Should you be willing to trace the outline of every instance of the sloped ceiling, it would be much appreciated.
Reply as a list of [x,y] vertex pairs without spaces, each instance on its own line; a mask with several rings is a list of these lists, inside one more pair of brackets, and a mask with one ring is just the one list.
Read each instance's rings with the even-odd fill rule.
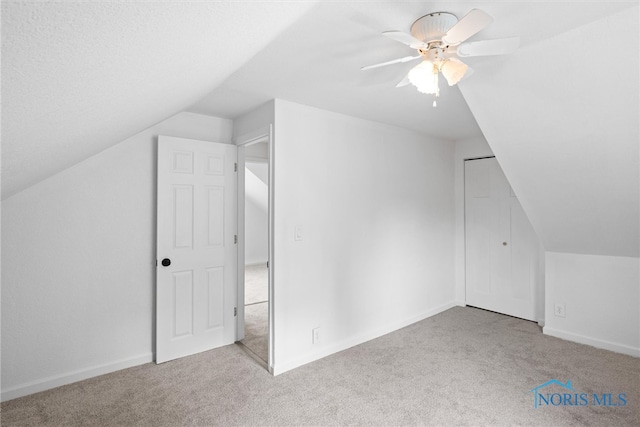
[[292,23],[312,7],[315,2],[244,2],[240,1],[192,2],[130,2],[96,1],[60,2],[2,1],[2,195],[3,199],[185,109],[211,91]]
[[519,199],[548,251],[621,256],[640,256],[640,152],[640,126],[639,9],[636,5],[559,35],[522,48],[508,59],[487,63],[483,73],[460,84],[461,90]]
[[[428,2],[366,1],[322,2],[285,31],[211,93],[188,110],[232,119],[245,112],[248,106],[256,107],[270,99],[279,98],[371,120],[392,124],[448,140],[457,140],[482,135],[458,88],[440,84],[441,94],[435,109],[431,105],[433,97],[419,93],[411,86],[400,88],[394,87],[416,63],[399,64],[361,72],[360,67],[415,54],[415,50],[381,36],[381,32],[392,29],[408,32],[412,23],[425,14],[437,11],[448,11],[462,18],[471,8],[481,8],[494,18],[493,23],[469,40],[481,40],[520,35],[523,47],[551,37],[597,19],[603,14],[611,13],[630,5],[610,2],[511,1],[432,1]],[[476,72],[470,79],[485,72],[483,68],[497,57],[464,59]]]
[[[572,31],[593,31],[585,25],[634,6],[636,2],[460,1],[421,2],[389,1],[302,2],[248,1],[182,2],[2,2],[2,199],[13,194],[179,112],[190,111],[233,119],[272,98],[280,98],[368,119],[389,123],[451,140],[484,134],[498,155],[505,158],[505,171],[526,204],[527,213],[539,218],[551,213],[552,204],[541,194],[533,176],[524,179],[527,150],[518,153],[505,147],[513,139],[528,145],[538,144],[539,130],[533,129],[535,121],[517,111],[545,94],[547,126],[559,126],[550,118],[553,111],[575,128],[580,126],[584,103],[564,101],[558,93],[552,93],[538,80],[554,78],[575,55],[561,46],[555,49],[555,38]],[[415,19],[433,11],[449,11],[460,17],[474,7],[487,11],[496,21],[471,40],[521,35],[521,49],[513,56],[468,59],[476,73],[459,88],[443,86],[437,109],[431,107],[432,99],[408,88],[394,88],[412,63],[361,72],[362,66],[413,54],[413,50],[380,36],[382,31],[393,29],[407,31]],[[551,236],[571,220],[554,216],[548,222],[536,221],[550,247],[570,249],[566,235],[555,245]],[[570,196],[560,201],[573,207],[562,212],[577,216],[591,196],[570,197],[572,182],[562,185],[549,179],[543,181],[545,190],[555,185]],[[630,252],[614,243],[583,248],[589,251]],[[557,147],[548,143],[537,155],[552,157]],[[587,232],[596,220],[594,215],[574,232]],[[580,59],[579,72],[594,65]],[[582,45],[586,55],[597,56],[588,45]],[[543,61],[550,50],[558,61]],[[612,34],[614,45],[624,32]],[[499,127],[512,122],[508,134]],[[604,78],[608,83],[617,78],[612,73]],[[562,181],[566,174],[557,173],[553,179]],[[615,186],[629,176],[611,180]],[[539,62],[550,65],[543,73]],[[591,156],[581,169],[595,160]],[[622,244],[627,249],[633,241]]]

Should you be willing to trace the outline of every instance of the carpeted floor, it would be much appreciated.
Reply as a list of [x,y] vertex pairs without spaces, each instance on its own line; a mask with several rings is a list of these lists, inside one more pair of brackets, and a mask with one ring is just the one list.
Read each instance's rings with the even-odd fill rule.
[[245,305],[249,305],[262,302],[268,301],[268,270],[266,264],[257,264],[255,265],[249,265],[245,266]]
[[263,302],[245,306],[245,338],[240,342],[259,358],[266,363],[268,363],[268,302]]
[[268,364],[268,270],[266,264],[245,266],[245,338],[240,342],[250,351],[261,360]]
[[[500,426],[523,425],[546,426],[640,426],[640,363],[639,359],[542,335],[537,324],[477,309],[457,307],[403,329],[277,376],[272,377],[236,344],[158,365],[146,364],[8,402],[2,404],[2,426],[73,425],[119,426],[252,425],[434,425],[440,426],[481,425]],[[564,382],[570,380],[575,393],[626,394],[627,406],[550,406],[534,409],[532,389],[552,379]],[[550,385],[550,392],[564,392]]]

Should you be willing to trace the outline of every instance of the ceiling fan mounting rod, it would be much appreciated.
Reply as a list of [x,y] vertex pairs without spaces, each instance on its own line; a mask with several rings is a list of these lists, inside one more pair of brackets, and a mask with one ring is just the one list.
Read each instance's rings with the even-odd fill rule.
[[427,52],[433,49],[437,49],[444,50],[448,48],[450,46],[440,41],[433,41],[426,44],[428,45],[417,50],[420,52]]

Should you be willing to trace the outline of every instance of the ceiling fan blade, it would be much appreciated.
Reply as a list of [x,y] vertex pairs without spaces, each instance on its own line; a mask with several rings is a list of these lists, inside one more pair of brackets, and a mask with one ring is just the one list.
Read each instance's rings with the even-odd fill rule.
[[382,34],[391,39],[399,42],[416,49],[428,46],[424,42],[416,38],[411,35],[398,31],[386,31],[382,33]]
[[396,86],[396,88],[402,87],[407,85],[410,84],[409,78],[408,77],[408,73]]
[[398,63],[403,63],[411,61],[416,59],[421,58],[421,55],[417,55],[415,56],[409,56],[389,61],[372,65],[361,67],[361,70],[367,70],[375,68],[381,67]]
[[500,39],[471,42],[464,43],[458,46],[457,51],[457,55],[460,57],[485,56],[510,54],[518,48],[520,40],[519,36],[518,37],[504,38]]
[[450,29],[443,38],[444,42],[450,45],[457,45],[461,43],[486,27],[493,21],[493,18],[485,12],[479,9],[472,9]]

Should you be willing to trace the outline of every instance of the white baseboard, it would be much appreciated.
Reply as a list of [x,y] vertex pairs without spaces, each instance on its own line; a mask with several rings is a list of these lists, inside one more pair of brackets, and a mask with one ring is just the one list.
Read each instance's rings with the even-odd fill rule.
[[39,392],[109,373],[139,365],[152,362],[154,358],[153,352],[100,365],[67,373],[56,375],[22,384],[2,390],[0,400],[2,402]]
[[543,329],[543,333],[547,335],[575,342],[592,346],[598,348],[603,349],[636,357],[640,357],[640,348],[636,348],[622,344],[615,343],[582,335],[560,330],[545,326]]
[[278,375],[301,366],[320,359],[387,334],[445,311],[458,305],[457,302],[453,301],[404,320],[355,336],[325,347],[296,359],[283,363],[274,363],[273,370],[273,375]]

